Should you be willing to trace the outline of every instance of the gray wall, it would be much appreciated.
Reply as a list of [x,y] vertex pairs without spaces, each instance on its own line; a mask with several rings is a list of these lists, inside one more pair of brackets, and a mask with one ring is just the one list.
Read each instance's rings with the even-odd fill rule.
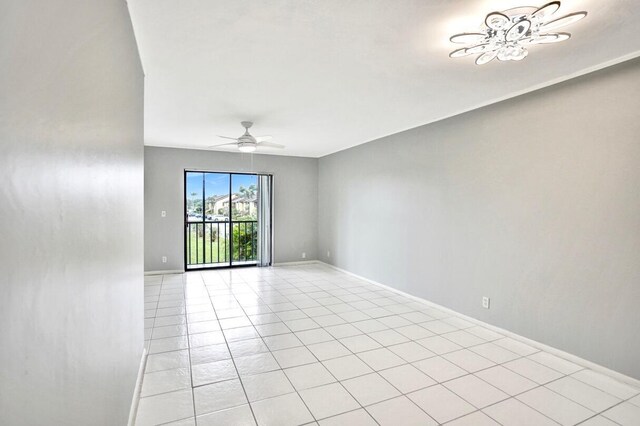
[[[636,377],[640,379],[640,307],[640,60],[633,61],[485,108],[388,137],[319,159],[319,254],[334,265]],[[481,309],[481,296],[491,296],[491,310]]]
[[[317,259],[317,233],[318,201],[317,197],[318,159],[257,154],[248,154],[152,147],[146,146],[145,151],[145,271],[184,270],[184,169],[214,171],[261,172],[274,173],[274,262],[302,261],[301,254],[306,251],[306,260]],[[168,213],[165,218],[160,217],[162,209]],[[162,256],[167,256],[167,263],[162,263]]]
[[24,0],[1,3],[0,26],[0,318],[0,425],[126,425],[143,346],[143,76],[125,1],[117,0],[94,2],[63,0],[36,1]]

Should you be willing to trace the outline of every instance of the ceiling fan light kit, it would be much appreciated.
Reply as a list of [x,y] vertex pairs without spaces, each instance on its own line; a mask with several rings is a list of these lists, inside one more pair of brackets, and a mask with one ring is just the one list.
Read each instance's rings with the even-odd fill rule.
[[247,153],[255,152],[257,149],[265,147],[282,149],[284,146],[276,143],[268,142],[273,138],[270,136],[264,136],[254,137],[249,132],[249,128],[253,127],[253,122],[249,121],[242,121],[241,124],[245,129],[245,133],[241,136],[237,138],[222,136],[218,136],[221,138],[234,140],[234,142],[210,146],[208,148],[214,148],[228,146],[236,146],[240,152]]
[[487,15],[482,26],[479,31],[457,34],[449,38],[452,43],[463,44],[467,46],[452,51],[449,56],[454,58],[472,55],[478,55],[475,61],[477,65],[484,65],[497,58],[500,61],[520,61],[528,56],[528,48],[533,45],[561,42],[570,38],[571,34],[564,32],[556,32],[556,30],[578,21],[587,16],[587,12],[581,11],[558,17],[556,13],[561,7],[561,1],[553,1],[538,8],[529,6],[513,8],[500,12],[492,12]]

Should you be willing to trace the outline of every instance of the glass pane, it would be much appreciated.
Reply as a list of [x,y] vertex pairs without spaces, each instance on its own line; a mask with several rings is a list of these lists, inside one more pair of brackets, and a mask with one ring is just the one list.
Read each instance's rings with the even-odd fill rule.
[[203,173],[197,172],[187,172],[186,177],[186,213],[188,222],[193,222],[202,221],[203,217],[202,205],[203,187]]
[[255,175],[232,174],[232,197],[231,201],[233,224],[233,262],[238,263],[251,262],[255,263],[257,256],[257,197],[258,177]]
[[229,234],[230,230],[229,217],[229,201],[230,175],[227,173],[205,173],[205,218],[206,222],[204,239],[205,249],[205,263],[229,263]]
[[232,212],[234,221],[253,221],[257,220],[257,188],[258,184],[256,175],[250,175],[232,174]]

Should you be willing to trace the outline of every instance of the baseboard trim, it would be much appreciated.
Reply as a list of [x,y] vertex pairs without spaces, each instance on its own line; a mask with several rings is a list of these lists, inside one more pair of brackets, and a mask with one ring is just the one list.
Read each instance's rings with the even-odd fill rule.
[[182,270],[156,270],[154,271],[145,271],[144,274],[146,276],[158,275],[173,274],[180,274],[185,272]]
[[317,260],[307,260],[305,261],[300,261],[284,262],[274,263],[273,266],[286,266],[303,265],[308,264],[323,263]]
[[146,366],[147,359],[148,353],[146,347],[143,350],[138,372],[138,374],[134,390],[127,426],[134,426],[136,418],[139,402],[144,373]]
[[509,337],[521,342],[552,354],[586,368],[602,373],[620,381],[636,387],[640,387],[640,380],[634,378],[572,354],[545,344],[522,336],[510,331],[460,313],[454,310],[419,297],[410,294],[346,270],[322,261],[316,261],[331,268],[398,294],[407,297],[416,301],[461,317],[468,321]]

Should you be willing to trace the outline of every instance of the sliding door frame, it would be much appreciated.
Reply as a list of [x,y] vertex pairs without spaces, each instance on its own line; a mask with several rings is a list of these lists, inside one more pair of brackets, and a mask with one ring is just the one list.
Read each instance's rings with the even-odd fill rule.
[[[273,228],[274,196],[273,192],[274,184],[274,177],[273,173],[261,172],[211,171],[213,170],[191,169],[184,169],[183,174],[183,236],[184,272],[203,270],[211,270],[250,267],[255,267],[257,263],[243,264],[233,264],[233,219],[231,199],[232,195],[233,175],[266,176],[270,176],[270,209],[269,222],[270,226],[269,239],[269,243],[271,247],[271,258],[268,266],[273,265],[273,249],[274,245],[273,236]],[[206,222],[205,206],[206,194],[204,179],[206,173],[219,174],[229,174],[229,222],[228,220],[230,234],[229,243],[229,260],[228,264],[217,266],[208,266],[188,268],[187,238],[187,234],[186,230],[189,223],[203,223],[203,229]],[[187,212],[187,173],[203,173],[202,206],[202,214],[203,218],[202,222],[189,222]]]

